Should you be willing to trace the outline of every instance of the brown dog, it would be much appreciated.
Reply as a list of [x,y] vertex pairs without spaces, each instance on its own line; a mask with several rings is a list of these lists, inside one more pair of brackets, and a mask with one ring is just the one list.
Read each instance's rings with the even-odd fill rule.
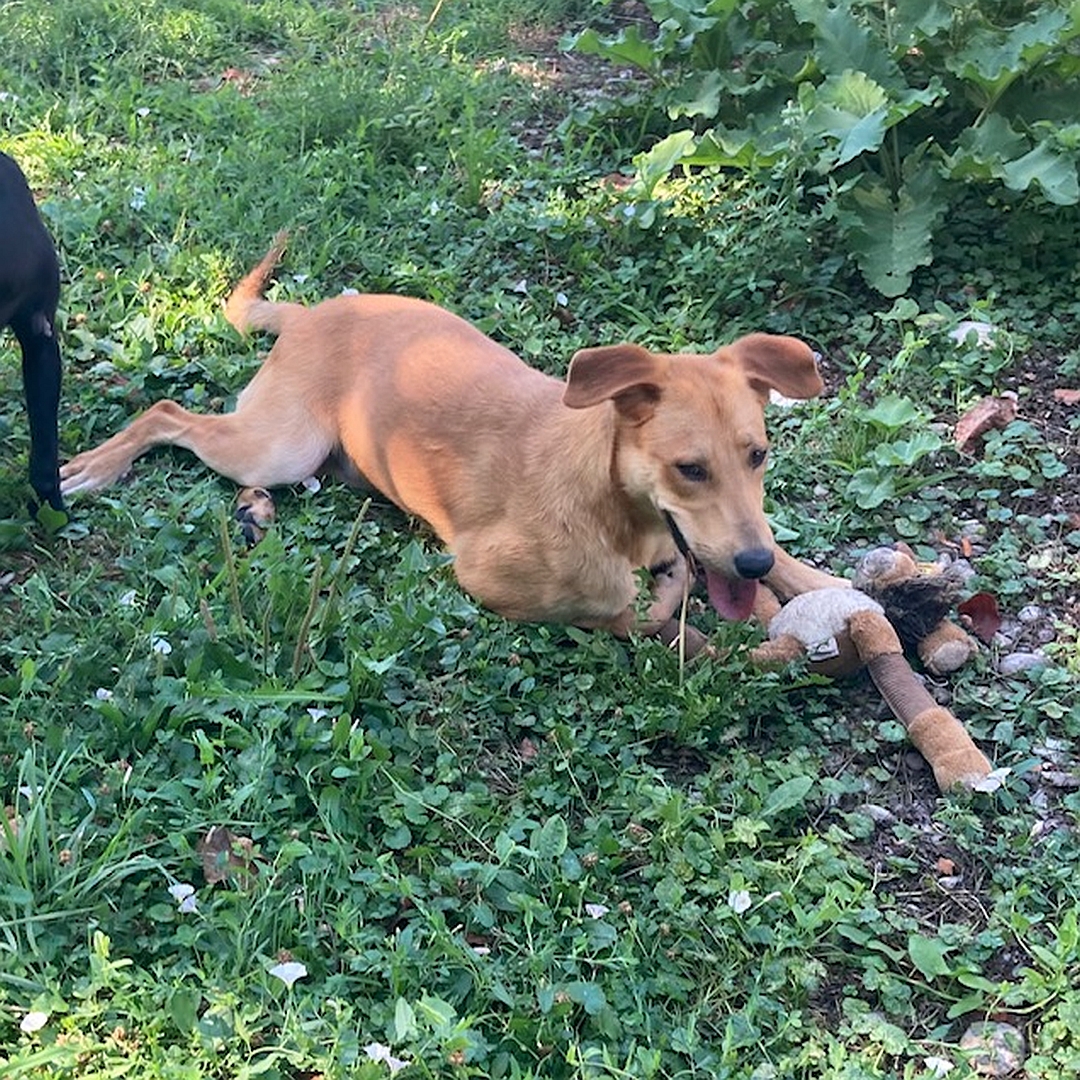
[[[174,444],[190,449],[213,469],[243,485],[266,487],[298,483],[329,465],[371,485],[403,509],[426,520],[450,549],[460,584],[489,608],[510,618],[602,627],[623,635],[633,628],[673,638],[691,554],[706,575],[711,602],[726,617],[745,618],[752,608],[759,578],[787,596],[839,582],[778,550],[761,506],[767,444],[762,409],[772,387],[788,397],[808,398],[822,389],[812,351],[796,339],[754,333],[710,355],[656,355],[632,343],[583,350],[574,355],[565,384],[533,369],[465,321],[424,301],[388,295],[341,296],[310,307],[262,300],[262,292],[282,252],[282,238],[238,286],[227,303],[226,316],[240,330],[255,328],[278,334],[277,342],[229,415],[194,415],[172,401],[159,401],[124,430],[61,469],[64,494],[103,488],[127,472],[136,458],[155,445]],[[636,604],[640,569],[650,570],[655,588],[643,616]]]

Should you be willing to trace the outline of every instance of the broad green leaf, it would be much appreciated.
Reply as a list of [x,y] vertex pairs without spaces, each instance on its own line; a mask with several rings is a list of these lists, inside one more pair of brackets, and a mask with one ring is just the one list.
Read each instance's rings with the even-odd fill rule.
[[727,129],[718,125],[701,136],[691,151],[680,162],[685,165],[709,166],[714,165],[746,169],[772,165],[780,161],[788,150],[789,146],[779,130],[767,139],[755,131]]
[[872,409],[866,413],[866,418],[874,424],[891,430],[895,430],[916,422],[920,419],[920,413],[910,399],[896,395],[888,395],[878,400]]
[[429,996],[425,994],[416,1002],[415,1009],[431,1027],[444,1027],[453,1023],[456,1018],[456,1012],[454,1006],[440,998]]
[[672,119],[701,116],[712,119],[719,111],[721,94],[726,88],[726,80],[720,72],[708,71],[703,74],[689,78],[680,95],[678,101],[669,107],[668,114]]
[[797,806],[801,805],[813,785],[814,781],[812,777],[800,776],[782,783],[770,793],[762,810],[762,817],[770,817]]
[[934,431],[922,430],[915,432],[911,438],[882,443],[873,449],[872,458],[879,465],[885,467],[910,468],[927,456],[940,450],[943,445],[941,438]]
[[682,130],[669,135],[645,153],[637,156],[634,161],[638,171],[638,179],[646,195],[651,198],[657,185],[668,176],[678,163],[693,149],[694,135],[691,130]]
[[874,509],[884,504],[895,494],[895,486],[890,474],[877,468],[865,468],[857,471],[847,485],[846,496],[854,500],[861,509]]
[[1075,205],[1080,199],[1080,185],[1078,181],[1077,166],[1074,158],[1058,152],[1047,141],[1043,141],[1022,157],[1008,163],[1003,169],[1002,176],[1006,186],[1015,191],[1026,191],[1032,183],[1037,183],[1047,199],[1058,205]]
[[959,77],[980,87],[992,98],[1024,72],[1031,69],[1058,42],[1063,30],[1071,24],[1069,14],[1059,8],[1045,6],[1033,19],[1004,30],[988,27],[975,31],[964,47],[946,60],[946,67]]
[[839,76],[847,72],[860,72],[881,85],[899,88],[904,86],[905,82],[899,68],[879,42],[872,37],[864,22],[855,17],[847,0],[831,5],[825,0],[791,0],[791,9],[800,22],[812,24],[815,40],[815,58],[817,66],[823,74]]
[[47,503],[43,503],[38,506],[35,516],[38,522],[50,533],[54,533],[69,523],[69,515],[64,510],[57,510]]
[[653,43],[642,40],[638,26],[633,24],[614,38],[603,38],[594,29],[587,29],[567,43],[570,48],[589,55],[597,55],[605,59],[621,63],[629,63],[647,72],[653,73],[659,69],[660,55]]
[[891,22],[894,49],[906,51],[917,44],[932,38],[953,24],[953,9],[941,0],[897,0]]
[[414,1010],[406,999],[399,997],[396,1002],[392,1028],[393,1034],[392,1041],[396,1043],[406,1042],[415,1037],[418,1030]]
[[938,976],[945,975],[951,971],[945,960],[947,948],[940,939],[914,934],[909,937],[908,946],[908,954],[915,966],[928,981]]
[[606,998],[601,988],[592,982],[577,981],[567,984],[565,991],[570,1000],[583,1006],[586,1013],[591,1016],[597,1015],[606,1005]]
[[875,178],[861,183],[844,199],[839,219],[849,245],[867,281],[887,298],[901,295],[908,289],[915,268],[932,262],[931,244],[934,228],[947,205],[940,179],[930,164],[924,161],[907,180],[894,200],[883,183]]
[[819,171],[826,172],[851,160],[865,152],[879,149],[888,130],[911,114],[936,100],[941,89],[936,83],[922,90],[911,90],[899,96],[892,96],[880,85],[861,72],[846,71],[842,76],[830,76],[817,88],[806,82],[799,87],[799,104],[804,113],[803,127],[807,134],[819,136],[830,144],[829,151],[817,162]]
[[533,833],[530,846],[540,858],[550,860],[558,859],[567,849],[568,837],[568,830],[565,820],[559,815],[554,815],[546,821],[540,829]]
[[1000,178],[1006,163],[1022,155],[1029,147],[1028,139],[1014,129],[1006,118],[996,113],[990,113],[982,123],[965,130],[957,140],[957,149],[947,160],[950,178],[984,180]]

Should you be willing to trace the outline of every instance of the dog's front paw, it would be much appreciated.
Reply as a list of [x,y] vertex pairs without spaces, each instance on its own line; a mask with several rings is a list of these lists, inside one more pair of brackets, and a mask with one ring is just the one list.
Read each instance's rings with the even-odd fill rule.
[[237,499],[237,508],[234,516],[239,523],[244,537],[249,546],[254,546],[262,540],[266,531],[275,519],[276,511],[272,496],[264,487],[250,487],[240,490]]

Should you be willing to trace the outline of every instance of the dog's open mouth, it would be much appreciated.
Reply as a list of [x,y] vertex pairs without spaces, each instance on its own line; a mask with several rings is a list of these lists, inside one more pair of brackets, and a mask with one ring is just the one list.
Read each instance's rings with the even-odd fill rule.
[[757,580],[738,578],[734,579],[706,570],[705,574],[709,600],[713,607],[722,617],[732,620],[744,620],[750,617],[754,606],[758,584]]
[[756,597],[757,579],[731,578],[703,567],[695,557],[671,514],[664,510],[663,516],[678,549],[692,568],[697,567],[704,571],[709,599],[714,609],[724,618],[735,621],[747,620],[752,613]]

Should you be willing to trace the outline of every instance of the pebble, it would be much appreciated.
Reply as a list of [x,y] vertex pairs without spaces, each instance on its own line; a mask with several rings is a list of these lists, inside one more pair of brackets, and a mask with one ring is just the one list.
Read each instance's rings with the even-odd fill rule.
[[959,1045],[961,1050],[968,1052],[970,1066],[979,1075],[992,1077],[1006,1077],[1017,1073],[1023,1065],[1026,1051],[1024,1036],[1015,1026],[1001,1022],[975,1022],[962,1035]]
[[1014,652],[1001,657],[997,663],[998,672],[1005,677],[1011,677],[1021,673],[1045,667],[1049,662],[1044,653],[1036,652]]
[[876,804],[866,803],[857,807],[856,811],[862,815],[867,817],[878,825],[890,825],[896,822],[896,816],[886,808]]
[[1028,624],[1036,622],[1040,620],[1044,617],[1042,608],[1038,605],[1034,604],[1027,604],[1017,614],[1018,620],[1022,623]]
[[965,584],[977,575],[977,571],[968,559],[962,558],[958,558],[953,560],[949,567],[949,574],[951,578],[958,580],[961,584]]

